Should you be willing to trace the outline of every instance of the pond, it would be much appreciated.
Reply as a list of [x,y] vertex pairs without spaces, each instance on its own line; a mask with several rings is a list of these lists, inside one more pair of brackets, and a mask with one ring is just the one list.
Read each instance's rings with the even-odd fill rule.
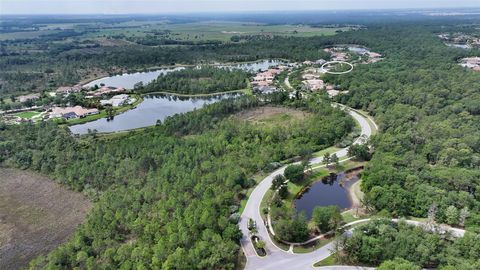
[[[326,206],[335,205],[339,207],[340,209],[345,210],[351,207],[352,203],[349,195],[348,188],[358,180],[358,176],[356,174],[350,177],[347,177],[346,173],[343,172],[337,175],[333,173],[325,177],[320,181],[314,183],[309,187],[299,196],[295,199],[294,203],[297,213],[304,212],[309,220],[310,219],[314,208],[317,206]],[[343,181],[347,179],[348,178],[348,181]]]
[[[184,69],[184,67],[178,67],[174,68],[165,68],[152,71],[131,73],[127,73],[119,75],[110,76],[95,80],[84,85],[84,87],[90,88],[96,85],[100,86],[101,83],[107,86],[120,87],[127,89],[133,89],[135,84],[141,82],[145,85],[151,82],[155,79],[160,75],[179,70]],[[219,65],[219,67],[236,68],[244,70],[250,72],[255,72],[259,70],[265,70],[273,66],[283,63],[282,61],[278,60],[262,60],[262,61],[243,63],[227,65]]]
[[238,94],[228,94],[215,96],[195,97],[182,97],[171,95],[163,95],[148,95],[144,96],[144,101],[135,108],[115,116],[113,120],[108,120],[104,118],[82,124],[70,126],[70,129],[73,134],[87,134],[89,130],[96,130],[100,133],[117,132],[155,125],[158,120],[164,121],[168,116],[172,116],[176,114],[188,112],[218,101],[227,98],[238,96]]

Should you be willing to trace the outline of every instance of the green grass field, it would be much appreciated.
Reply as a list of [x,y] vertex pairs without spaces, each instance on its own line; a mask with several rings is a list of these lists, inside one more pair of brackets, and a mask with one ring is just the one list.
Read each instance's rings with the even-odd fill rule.
[[252,23],[236,22],[226,22],[215,21],[211,22],[200,22],[180,24],[167,24],[159,22],[153,22],[146,27],[146,25],[130,25],[124,22],[123,26],[132,28],[104,28],[97,32],[85,34],[82,38],[93,38],[105,36],[121,35],[122,34],[128,37],[143,37],[147,35],[152,31],[171,30],[169,38],[181,41],[199,41],[212,40],[228,42],[232,36],[239,35],[270,35],[291,36],[306,37],[322,35],[328,36],[335,35],[337,30],[349,30],[349,28],[331,28],[313,27],[305,25],[268,25]]
[[30,119],[40,114],[40,112],[32,111],[26,111],[24,112],[20,112],[15,114],[16,116],[26,119]]

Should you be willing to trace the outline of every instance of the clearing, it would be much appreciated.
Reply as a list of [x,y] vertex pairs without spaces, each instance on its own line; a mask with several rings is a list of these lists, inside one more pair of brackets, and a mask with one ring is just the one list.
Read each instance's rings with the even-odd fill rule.
[[284,126],[296,121],[303,120],[308,117],[312,115],[311,113],[299,110],[284,107],[264,106],[237,113],[237,116],[239,119],[259,124],[270,126],[276,126],[280,125]]
[[51,180],[28,171],[0,167],[0,269],[19,269],[28,265],[29,261],[39,255],[45,254],[66,241],[84,219],[91,206],[90,202],[80,194],[66,189]]

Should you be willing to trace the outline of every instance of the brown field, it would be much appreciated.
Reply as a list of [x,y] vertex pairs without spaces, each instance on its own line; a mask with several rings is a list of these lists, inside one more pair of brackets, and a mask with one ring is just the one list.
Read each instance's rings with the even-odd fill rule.
[[311,113],[306,112],[289,108],[283,107],[263,106],[238,113],[237,116],[240,119],[259,124],[272,125],[284,125],[301,120],[312,115]]
[[19,269],[27,265],[29,261],[39,255],[47,253],[68,239],[74,231],[78,224],[82,222],[91,206],[90,202],[80,194],[66,189],[54,182],[44,177],[31,172],[14,169],[0,168],[0,269]]

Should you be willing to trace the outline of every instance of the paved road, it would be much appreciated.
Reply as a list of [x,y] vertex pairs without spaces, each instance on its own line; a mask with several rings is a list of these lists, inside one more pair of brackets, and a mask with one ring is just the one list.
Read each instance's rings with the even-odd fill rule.
[[[251,194],[243,211],[239,225],[244,236],[241,240],[241,245],[247,258],[246,270],[271,269],[279,270],[282,269],[311,269],[314,263],[326,258],[330,255],[333,243],[328,244],[313,252],[306,254],[292,254],[277,247],[270,238],[266,227],[260,213],[260,204],[265,194],[270,188],[273,179],[276,175],[283,174],[286,165],[273,172],[258,184]],[[258,235],[266,244],[267,256],[262,258],[257,256],[252,243],[249,237],[249,232],[247,226],[249,218],[254,219],[257,223]],[[348,109],[348,113],[357,121],[361,128],[361,136],[353,143],[356,144],[364,143],[366,139],[372,135],[372,129],[369,123],[370,119],[364,117],[352,109]],[[334,153],[341,159],[347,156],[347,147]],[[310,161],[312,165],[322,163],[323,157],[315,158]],[[337,106],[346,107],[338,104]]]

